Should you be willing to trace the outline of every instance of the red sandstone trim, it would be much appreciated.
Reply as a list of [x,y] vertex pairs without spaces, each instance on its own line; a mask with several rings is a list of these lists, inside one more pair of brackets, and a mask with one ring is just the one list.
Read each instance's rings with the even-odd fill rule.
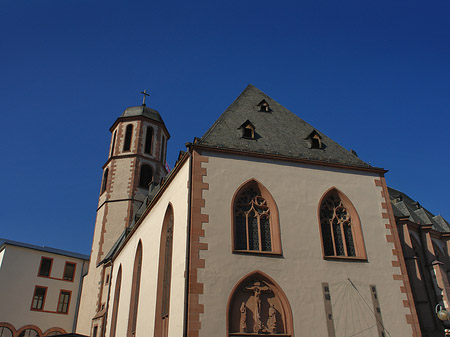
[[200,250],[208,250],[208,244],[204,242],[200,242],[200,238],[204,237],[204,233],[203,224],[206,224],[210,221],[208,215],[202,213],[202,208],[205,204],[205,199],[203,199],[203,191],[209,189],[209,184],[203,182],[203,178],[207,176],[207,169],[202,167],[202,163],[207,163],[209,158],[201,156],[196,150],[192,150],[192,173],[191,208],[190,251],[188,301],[188,308],[187,337],[199,337],[199,333],[201,328],[200,314],[204,313],[204,306],[199,301],[199,295],[203,294],[203,283],[198,282],[198,270],[205,267],[205,260],[200,258]]
[[65,334],[67,333],[64,329],[56,327],[52,327],[54,328],[50,328],[46,330],[43,334],[43,336],[47,336],[49,334],[53,332],[60,332],[61,334]]
[[406,294],[407,300],[402,301],[405,308],[409,308],[410,314],[406,314],[406,322],[412,327],[412,337],[420,337],[422,336],[419,323],[409,279],[399,236],[392,207],[390,200],[388,191],[384,176],[380,175],[380,178],[374,180],[376,186],[381,187],[381,195],[385,201],[381,203],[382,209],[383,209],[382,218],[389,221],[386,227],[391,233],[386,235],[387,242],[394,244],[393,255],[398,259],[393,261],[391,266],[400,268],[400,274],[393,274],[393,280],[403,281],[400,286],[400,291]]
[[17,332],[15,328],[12,324],[5,322],[0,322],[0,327],[5,327],[12,331],[13,336],[14,336],[18,335],[15,333]]
[[39,336],[43,336],[42,331],[40,328],[34,325],[30,324],[31,325],[26,325],[21,327],[21,328],[17,330],[16,334],[13,336],[19,336],[20,334],[21,333],[27,329],[31,329],[35,330],[38,334]]

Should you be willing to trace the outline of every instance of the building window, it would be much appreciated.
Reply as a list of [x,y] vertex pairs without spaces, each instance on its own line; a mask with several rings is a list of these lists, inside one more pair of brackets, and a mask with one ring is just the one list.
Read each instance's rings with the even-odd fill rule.
[[140,177],[139,183],[139,187],[148,188],[149,188],[149,184],[151,183],[153,179],[153,174],[152,169],[149,165],[145,165],[145,164],[141,166]]
[[96,326],[94,326],[93,330],[92,337],[97,337],[98,328],[97,324]]
[[59,297],[58,303],[57,312],[62,313],[67,313],[69,308],[70,301],[71,291],[63,290],[61,290]]
[[256,139],[255,134],[256,136],[255,130],[255,126],[248,120],[247,120],[238,128],[242,130],[242,138],[249,139]]
[[108,178],[109,170],[109,168],[106,168],[105,173],[104,171],[102,186],[101,190],[101,194],[102,194],[106,191]]
[[11,330],[7,327],[3,327],[5,326],[1,327],[0,328],[0,337],[13,337],[13,334]]
[[146,137],[145,142],[144,153],[151,154],[152,148],[153,132],[153,128],[149,126],[148,125],[146,132]]
[[355,208],[347,197],[341,192],[333,188],[322,197],[319,210],[321,231],[323,247],[323,253],[325,257],[334,257],[338,258],[342,257],[353,258],[366,259],[366,255],[362,233],[358,215]]
[[43,287],[37,286],[36,285],[33,297],[31,309],[36,310],[42,310],[44,306],[46,293],[47,287]]
[[131,145],[131,140],[132,136],[133,126],[132,124],[128,124],[126,128],[126,132],[125,135],[123,151],[130,151]]
[[117,131],[115,131],[113,135],[113,139],[111,149],[110,156],[111,158],[114,154],[114,150],[115,146],[116,138]]
[[164,164],[165,158],[165,147],[166,149],[165,142],[165,138],[166,137],[162,136],[161,147],[161,160]]
[[318,132],[314,130],[305,138],[305,139],[309,141],[310,143],[310,148],[313,149],[323,149],[324,147],[323,143],[322,142],[322,138]]
[[233,206],[233,217],[234,251],[239,252],[252,252],[281,253],[281,247],[280,234],[278,220],[278,211],[275,203],[269,192],[259,183],[254,180],[252,180],[242,186],[235,196]]
[[269,106],[269,105],[266,100],[262,100],[258,105],[260,113],[261,112],[271,112],[271,110]]
[[17,336],[20,337],[39,337],[39,333],[36,330],[32,329],[27,329],[23,331]]
[[288,337],[293,335],[293,325],[292,312],[287,297],[279,286],[269,277],[262,272],[256,271],[241,279],[235,286],[229,298],[227,313],[227,329],[229,337],[234,336],[238,337],[254,335],[269,336],[281,336]]
[[51,258],[42,257],[41,260],[38,276],[46,277],[50,277],[53,259]]
[[142,264],[142,244],[140,240],[136,252],[133,271],[132,286],[131,295],[129,316],[128,325],[127,337],[135,336],[136,332],[137,321],[138,307],[140,287],[141,274]]
[[170,306],[170,292],[171,278],[172,262],[173,240],[173,224],[174,226],[173,209],[169,203],[163,222],[160,243],[160,251],[158,273],[158,288],[156,304],[155,328],[154,335],[156,336],[167,337],[168,335],[169,312]]
[[66,262],[64,270],[63,278],[64,280],[73,281],[76,265],[75,263],[67,262]]
[[118,274],[117,274],[115,287],[113,305],[111,323],[110,333],[110,337],[115,337],[116,331],[117,320],[118,312],[118,308],[120,297],[121,283],[122,273],[122,269],[120,264],[119,269]]

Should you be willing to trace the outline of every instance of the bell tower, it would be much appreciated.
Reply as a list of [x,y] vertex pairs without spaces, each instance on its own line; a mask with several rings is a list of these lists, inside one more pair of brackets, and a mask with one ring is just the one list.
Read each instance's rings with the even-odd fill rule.
[[102,318],[106,310],[107,294],[105,287],[109,281],[110,268],[102,262],[124,230],[132,223],[135,214],[148,194],[150,182],[159,182],[167,173],[166,164],[166,154],[167,142],[170,136],[158,111],[147,107],[145,101],[147,93],[143,91],[144,96],[142,105],[127,108],[110,128],[111,134],[111,141],[107,159],[103,167],[103,172],[91,253],[89,270],[83,281],[83,291],[80,306],[77,328],[77,332],[88,335],[92,334],[95,327],[99,332],[103,329]]

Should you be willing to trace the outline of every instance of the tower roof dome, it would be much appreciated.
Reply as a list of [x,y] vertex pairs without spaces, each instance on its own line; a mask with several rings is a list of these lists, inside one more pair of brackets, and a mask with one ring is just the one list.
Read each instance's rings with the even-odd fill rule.
[[120,117],[132,117],[143,116],[158,122],[164,123],[158,111],[150,108],[144,105],[143,105],[131,107],[126,108]]

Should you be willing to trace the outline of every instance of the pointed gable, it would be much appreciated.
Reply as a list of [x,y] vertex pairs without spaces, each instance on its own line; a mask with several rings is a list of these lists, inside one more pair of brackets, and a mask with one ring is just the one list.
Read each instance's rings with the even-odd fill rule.
[[[371,168],[371,166],[320,132],[261,91],[252,85],[248,85],[238,98],[232,103],[198,142],[199,145],[216,148],[277,155],[299,159],[305,159],[335,163],[354,166]],[[258,130],[258,138],[250,140],[242,136],[241,125],[250,120],[253,127]],[[310,135],[317,135],[322,145],[320,148],[311,147]]]

